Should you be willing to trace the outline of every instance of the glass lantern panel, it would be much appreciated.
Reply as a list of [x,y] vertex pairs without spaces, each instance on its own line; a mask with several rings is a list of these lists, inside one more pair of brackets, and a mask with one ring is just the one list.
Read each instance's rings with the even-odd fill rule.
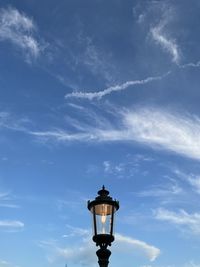
[[97,234],[109,234],[110,236],[112,229],[113,212],[116,210],[112,211],[114,207],[112,205],[106,204],[100,204],[95,206],[95,210],[96,228]]

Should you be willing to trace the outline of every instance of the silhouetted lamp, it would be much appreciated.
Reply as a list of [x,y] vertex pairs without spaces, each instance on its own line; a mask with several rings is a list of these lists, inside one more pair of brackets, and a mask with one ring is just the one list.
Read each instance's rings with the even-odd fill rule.
[[109,257],[111,254],[110,250],[107,249],[108,246],[111,246],[111,244],[114,240],[113,228],[115,212],[119,209],[119,202],[115,200],[111,199],[113,198],[109,196],[109,191],[106,190],[104,185],[100,191],[98,191],[98,196],[92,201],[88,201],[88,208],[91,212],[93,217],[93,232],[94,230],[93,241],[97,244],[95,245],[100,246],[100,248],[96,253],[98,257],[100,267],[107,267],[109,262]]

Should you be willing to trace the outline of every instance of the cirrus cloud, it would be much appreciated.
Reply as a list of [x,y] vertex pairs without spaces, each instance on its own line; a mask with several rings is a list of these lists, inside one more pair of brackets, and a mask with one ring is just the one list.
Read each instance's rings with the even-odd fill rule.
[[[65,261],[83,265],[91,266],[95,266],[97,261],[95,253],[95,246],[90,237],[89,234],[81,238],[83,231],[84,233],[89,232],[83,228],[80,234],[80,228],[78,228],[78,231],[75,231],[81,241],[79,244],[73,245],[72,239],[68,242],[72,243],[68,246],[62,247],[56,242],[51,240],[49,241],[40,241],[39,246],[48,251],[48,258],[51,263],[56,261],[59,259],[65,259]],[[113,245],[113,253],[117,253],[119,250],[121,254],[128,254],[130,257],[134,255],[134,253],[143,255],[145,257],[150,261],[154,261],[160,254],[160,249],[143,241],[135,239],[131,237],[125,236],[121,234],[116,234],[116,241]],[[69,234],[68,237],[75,238],[74,233],[75,227],[72,227],[72,235]]]
[[0,230],[2,230],[8,232],[14,232],[22,230],[24,227],[24,223],[20,221],[16,220],[0,220]]
[[181,227],[181,229],[186,229],[190,230],[191,233],[200,235],[200,213],[189,213],[184,210],[183,209],[177,212],[172,211],[162,208],[160,208],[154,211],[154,215],[156,219],[169,222],[174,225],[178,227]]
[[0,11],[0,41],[8,41],[10,42],[14,45],[19,48],[25,53],[27,60],[31,61],[29,60],[32,58],[37,58],[39,55],[41,51],[41,46],[38,40],[34,37],[34,33],[36,32],[36,26],[32,19],[23,13],[12,7],[7,7],[9,8],[1,8]]
[[[79,121],[78,128],[76,127],[77,122],[73,125],[76,130],[73,132],[69,132],[61,129],[46,131],[29,131],[29,134],[47,141],[55,140],[61,142],[80,142],[78,141],[87,142],[137,142],[152,147],[153,149],[157,149],[174,152],[180,155],[199,160],[200,158],[200,139],[199,135],[200,129],[200,118],[196,116],[185,114],[185,115],[174,112],[158,109],[145,107],[147,108],[140,108],[133,110],[125,110],[115,113],[113,119],[117,117],[118,123],[116,124],[104,119],[102,124],[102,118],[99,116],[99,123],[95,124],[89,124]],[[95,123],[98,121],[98,115],[96,115]],[[74,123],[71,119],[69,122]]]

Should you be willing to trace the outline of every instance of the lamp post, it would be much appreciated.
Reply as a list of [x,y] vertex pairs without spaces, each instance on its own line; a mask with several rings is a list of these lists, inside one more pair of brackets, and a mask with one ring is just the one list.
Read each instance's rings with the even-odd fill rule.
[[111,199],[113,198],[109,196],[109,191],[106,190],[104,186],[103,186],[101,190],[98,191],[98,196],[92,201],[88,201],[88,208],[91,212],[93,217],[93,229],[94,233],[93,236],[93,240],[99,248],[96,253],[98,258],[98,262],[100,267],[107,267],[109,262],[109,258],[111,254],[111,251],[106,248],[109,246],[111,246],[111,244],[114,240],[113,229],[114,217],[115,213],[119,208],[119,202],[115,200]]

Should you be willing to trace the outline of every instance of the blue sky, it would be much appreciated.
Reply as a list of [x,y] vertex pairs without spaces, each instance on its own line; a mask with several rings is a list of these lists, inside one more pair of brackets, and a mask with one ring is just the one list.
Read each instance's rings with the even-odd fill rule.
[[200,165],[200,109],[199,105],[200,63],[199,29],[200,21],[200,4],[198,0],[184,1],[143,1],[101,0],[35,1],[31,0],[9,1],[5,0],[0,2],[0,170],[0,267],[65,267],[97,266],[96,249],[95,245],[91,240],[91,219],[87,207],[87,200],[93,199],[103,184],[109,189],[112,196],[120,201],[120,208],[117,214],[116,225],[116,239],[111,248],[112,252],[109,266],[168,267],[200,267],[199,247],[200,243]]

